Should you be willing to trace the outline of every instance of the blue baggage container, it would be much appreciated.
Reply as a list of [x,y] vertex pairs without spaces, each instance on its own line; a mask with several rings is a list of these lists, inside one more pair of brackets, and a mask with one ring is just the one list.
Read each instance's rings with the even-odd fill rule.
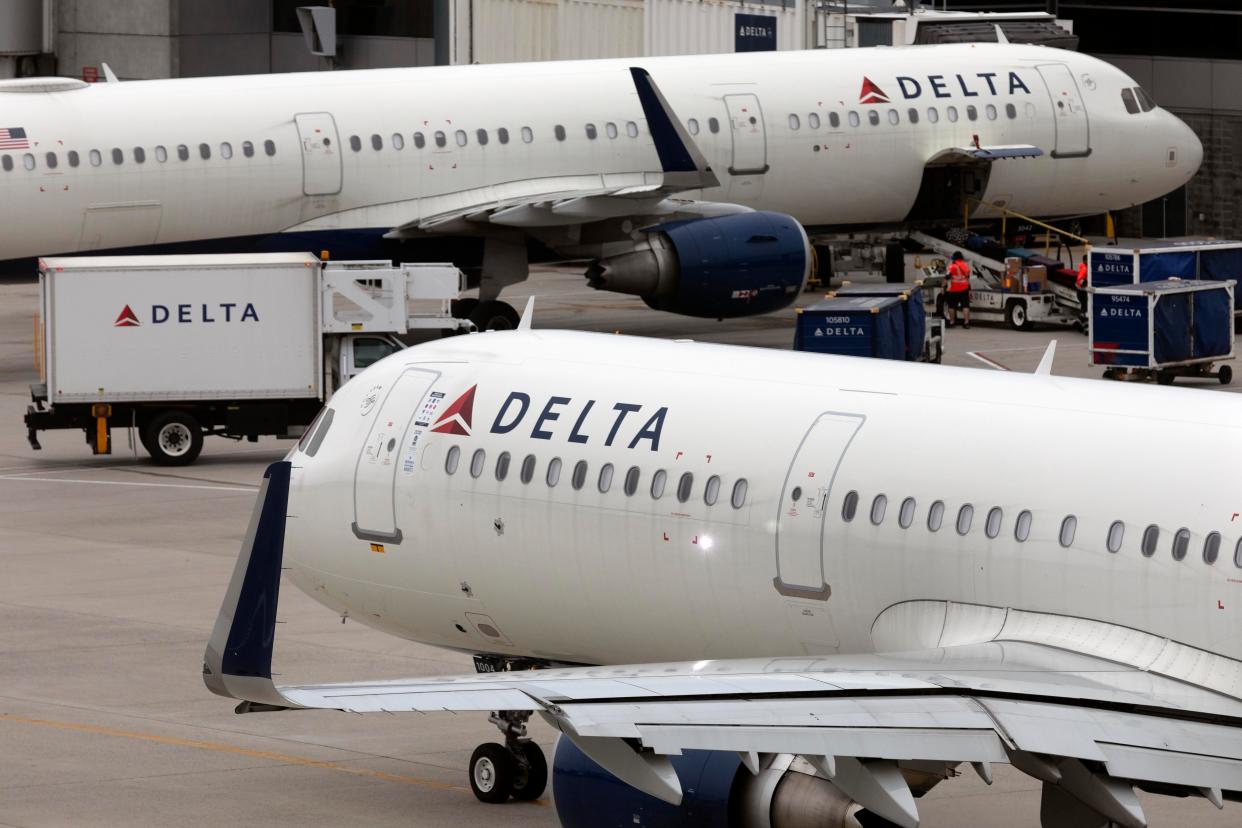
[[903,302],[899,299],[880,297],[840,296],[826,299],[809,307],[799,309],[795,330],[794,349],[802,351],[902,360],[906,355]]
[[1160,369],[1191,365],[1232,357],[1234,344],[1233,327],[1234,283],[1203,280],[1184,280],[1175,279],[1092,289],[1089,340],[1090,364],[1133,368]]
[[[1225,281],[1242,279],[1242,241],[1210,241],[1206,242],[1174,242],[1135,248],[1101,247],[1092,249],[1088,254],[1089,284],[1093,287],[1109,287],[1122,284],[1134,284],[1156,282],[1172,279]],[[1242,295],[1235,295],[1235,302],[1242,302]],[[1235,310],[1242,310],[1242,305],[1235,305]]]
[[835,291],[834,296],[884,297],[898,299],[903,305],[905,360],[916,361],[922,356],[927,328],[923,293],[920,284],[885,283],[883,284],[848,284]]

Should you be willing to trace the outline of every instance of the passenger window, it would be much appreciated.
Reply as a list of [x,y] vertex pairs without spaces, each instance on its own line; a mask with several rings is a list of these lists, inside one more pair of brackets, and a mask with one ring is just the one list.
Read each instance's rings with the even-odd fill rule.
[[708,128],[710,133],[715,134],[719,132],[719,123],[716,117],[712,117],[708,119]]
[[331,426],[334,415],[334,410],[329,407],[324,409],[320,416],[321,420],[312,437],[309,444],[305,450],[306,455],[313,457],[316,455],[326,436]]
[[985,534],[988,539],[995,539],[999,534],[1002,526],[1003,518],[1003,511],[1001,507],[994,507],[989,510],[985,524]]
[[638,125],[632,121],[628,121],[626,124],[626,133],[630,138],[634,138],[638,137],[639,133]]
[[361,141],[360,137],[356,135],[352,135],[349,140],[350,145],[351,149],[355,152],[360,152],[362,147]]
[[856,111],[850,111],[848,114],[848,122],[851,127],[858,127],[860,124],[860,117]]
[[447,474],[451,475],[455,474],[459,464],[460,458],[460,446],[454,445],[447,452],[445,460],[445,470]]
[[731,504],[734,509],[739,509],[745,504],[748,488],[747,480],[743,478],[735,482],[732,492],[731,500]]
[[50,169],[55,169],[58,165],[58,158],[55,152],[47,152],[45,156],[45,160],[46,166]]
[[667,471],[660,469],[654,473],[650,489],[650,493],[653,499],[659,499],[664,493],[667,480]]
[[985,115],[988,120],[996,120],[997,116],[997,111],[996,107],[992,104],[987,104],[985,107]]
[[[98,167],[102,164],[102,156],[99,150],[95,149],[89,150],[88,156],[91,166]],[[188,149],[187,151],[187,158],[188,156]]]
[[685,472],[679,479],[676,495],[679,502],[684,503],[688,501],[692,492],[693,482],[693,474],[689,472]]
[[788,117],[788,122],[790,130],[794,130],[795,131],[800,129],[800,120],[798,115],[791,113]]
[[600,493],[607,493],[610,489],[612,484],[614,473],[614,466],[610,463],[606,463],[601,468],[597,483],[597,486]]
[[564,141],[566,138],[566,132],[564,126],[558,124],[554,126],[554,136],[557,141]]
[[880,121],[880,117],[879,112],[873,109],[868,112],[868,119],[869,123],[873,126],[879,125]]
[[1110,526],[1107,537],[1106,547],[1110,553],[1118,553],[1121,547],[1124,539],[1125,524],[1121,521],[1114,521]]
[[442,131],[436,131],[433,136],[436,147],[440,148],[444,148],[447,143],[446,134]]
[[[179,145],[177,148],[177,154],[180,161],[188,161],[190,156],[188,145]],[[94,149],[91,153],[95,153]]]
[[135,147],[133,150],[133,156],[136,163],[141,164],[145,162],[146,158],[145,150],[141,147]]
[[390,138],[390,144],[393,149],[397,151],[403,150],[404,146],[404,136],[400,133],[393,133]]
[[22,156],[23,165],[26,170],[34,170],[36,165],[34,154],[27,153]]
[[1059,536],[1059,542],[1062,547],[1069,548],[1073,543],[1075,538],[1077,521],[1075,516],[1072,515],[1065,517],[1061,525]]
[[959,510],[956,522],[956,530],[959,535],[964,536],[968,534],[971,528],[973,520],[973,505],[969,504],[964,504]]
[[713,475],[707,481],[704,492],[704,501],[706,505],[712,506],[717,502],[720,489],[721,481],[719,476]]
[[917,503],[913,497],[906,497],[902,503],[899,512],[899,526],[903,529],[908,529],[912,524],[916,510]]
[[558,457],[554,457],[549,463],[546,471],[545,480],[548,487],[554,487],[558,484],[562,466],[562,460]]
[[1184,560],[1187,554],[1190,540],[1190,531],[1186,528],[1181,528],[1176,533],[1173,541],[1172,552],[1172,556],[1175,561],[1180,561]]
[[[165,147],[161,145],[157,145],[154,149],[154,156],[158,163],[165,163],[167,160],[167,151]],[[71,162],[72,167],[77,165],[71,161]]]
[[394,344],[384,339],[367,337],[354,339],[353,344],[354,368],[363,369],[396,352],[397,348]]
[[830,127],[834,129],[839,128],[840,124],[840,118],[837,112],[833,111],[828,114],[828,120]]
[[522,141],[529,144],[533,142],[533,132],[531,128],[527,126],[521,127],[521,133]]
[[1006,116],[1010,119],[1016,119],[1017,115],[1017,111],[1015,105],[1011,103],[1007,103],[1005,106]]
[[274,141],[269,139],[264,141],[265,154],[270,157],[273,157],[276,153],[276,147]]
[[857,491],[849,491],[843,499],[841,517],[846,522],[851,522],[855,517],[859,500],[859,496]]
[[608,138],[613,139],[618,138],[618,129],[615,123],[611,122],[607,122],[605,125],[605,132]]
[[890,124],[895,126],[899,124],[899,114],[896,109],[889,109],[887,113],[888,120]]
[[420,149],[424,148],[426,143],[425,136],[420,132],[415,132],[413,135],[413,140],[415,148]]
[[7,155],[0,156],[0,167],[2,167],[5,172],[9,172],[13,170],[14,166],[13,161],[11,156],[6,154]]
[[632,466],[627,472],[624,483],[623,489],[626,496],[633,496],[636,492],[639,484],[641,472],[638,466]]
[[112,161],[115,165],[119,165],[123,163],[123,153],[121,149],[117,148],[113,148],[111,152]]
[[[255,153],[253,142],[247,140],[242,143],[242,148],[243,156],[247,158],[253,157]],[[157,158],[163,150],[163,147],[156,147]],[[160,158],[161,161],[165,159]]]
[[1015,539],[1019,542],[1024,542],[1028,540],[1030,536],[1033,518],[1032,513],[1028,510],[1023,510],[1019,514],[1015,524]]
[[472,456],[469,472],[472,478],[479,478],[484,471],[486,458],[484,449],[480,448],[475,450]]
[[[599,136],[596,127],[593,123],[587,123],[585,126],[585,132],[587,139],[594,140]],[[697,128],[693,131],[697,131]]]
[[879,494],[874,499],[871,507],[870,518],[873,525],[879,526],[882,522],[886,513],[887,497],[883,494]]
[[509,131],[505,127],[501,127],[496,130],[497,137],[500,144],[507,144],[509,141]]
[[520,479],[523,484],[529,484],[533,479],[536,463],[536,457],[532,454],[528,454],[524,459],[520,471]]
[[211,156],[211,147],[206,143],[200,143],[199,148],[199,153],[202,160],[209,160]]
[[370,141],[373,150],[378,151],[382,150],[383,144],[381,136],[377,134],[372,134]]
[[813,129],[819,129],[821,126],[821,121],[820,116],[816,113],[813,112],[809,114],[807,119],[808,123],[808,128]]
[[220,146],[220,153],[222,158],[226,160],[230,159],[233,155],[233,150],[231,144],[227,142],[223,142]]
[[930,123],[937,123],[939,120],[939,110],[935,107],[929,107],[927,113],[927,118]]
[[1242,538],[1239,538],[1235,545],[1234,560],[1235,567],[1242,569]]
[[498,456],[494,472],[495,477],[497,481],[502,481],[506,479],[509,470],[511,458],[510,453],[506,451],[502,453]]
[[468,141],[466,132],[463,130],[455,130],[455,141],[458,147],[465,147]]
[[489,138],[487,130],[481,128],[476,130],[476,137],[477,143],[481,146],[488,145]]
[[1203,558],[1205,563],[1209,565],[1214,565],[1218,558],[1221,541],[1220,533],[1215,531],[1210,533],[1205,540],[1203,552]]
[[977,120],[978,114],[977,108],[973,105],[968,105],[966,108],[966,113],[968,120],[973,121]]
[[1141,545],[1141,551],[1144,557],[1152,557],[1156,553],[1160,531],[1158,526],[1153,524],[1148,526],[1144,532]]
[[951,105],[946,108],[946,117],[949,122],[957,122],[959,117],[957,108]]
[[580,460],[575,465],[571,478],[571,486],[576,491],[581,490],[585,483],[588,471],[588,463],[584,460]]
[[934,532],[939,531],[942,525],[945,508],[943,501],[938,500],[933,502],[929,510],[927,524],[929,531]]
[[917,124],[919,121],[919,110],[911,106],[908,110],[908,118],[911,124]]

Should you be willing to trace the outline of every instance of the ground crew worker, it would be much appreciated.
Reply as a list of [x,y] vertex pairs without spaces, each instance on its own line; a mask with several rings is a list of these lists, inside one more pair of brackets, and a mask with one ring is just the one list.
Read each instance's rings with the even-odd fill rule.
[[1077,271],[1076,286],[1077,297],[1080,304],[1083,325],[1087,324],[1088,305],[1086,288],[1088,281],[1088,267],[1086,257],[1084,254]]
[[946,314],[948,321],[948,327],[953,327],[955,323],[955,310],[962,309],[965,330],[970,328],[970,315],[969,296],[971,268],[964,260],[960,252],[955,251],[947,271],[949,279],[945,299]]

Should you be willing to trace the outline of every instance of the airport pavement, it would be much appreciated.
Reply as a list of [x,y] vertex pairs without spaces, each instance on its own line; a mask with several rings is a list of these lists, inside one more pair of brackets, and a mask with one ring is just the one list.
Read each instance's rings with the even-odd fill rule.
[[[482,714],[370,716],[317,712],[234,715],[230,702],[207,693],[200,678],[201,656],[236,556],[263,468],[286,452],[288,443],[267,439],[255,444],[209,440],[198,463],[186,469],[158,469],[116,432],[117,455],[93,458],[79,433],[46,433],[41,453],[28,448],[21,419],[36,372],[31,350],[37,290],[33,284],[0,284],[0,755],[0,826],[201,826],[247,823],[278,825],[458,826],[463,824],[556,825],[549,796],[532,805],[485,806],[475,801],[466,783],[465,766],[474,746],[499,735]],[[276,664],[282,682],[325,681],[460,673],[473,670],[468,657],[390,638],[334,616],[294,588],[282,590]],[[540,273],[509,296],[518,307],[532,291],[538,295],[535,325],[785,348],[792,341],[792,312],[728,322],[685,319],[647,310],[638,299],[590,291],[576,273],[552,270]],[[924,826],[1038,826],[1039,784],[1003,765],[989,789],[970,772],[935,789],[921,804]],[[1058,338],[1056,373],[1087,376],[1084,336],[1073,331],[1016,333],[977,324],[971,331],[950,331],[947,363],[992,370],[987,361],[1015,370],[1032,370],[1050,339]],[[1143,796],[1152,825],[1234,826],[1242,820],[1242,805],[1218,812],[1206,802]],[[553,731],[534,722],[535,737],[550,752]]]

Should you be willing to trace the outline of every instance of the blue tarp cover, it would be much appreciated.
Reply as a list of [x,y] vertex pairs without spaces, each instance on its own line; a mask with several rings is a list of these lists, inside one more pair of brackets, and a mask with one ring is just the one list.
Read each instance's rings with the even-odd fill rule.
[[1230,352],[1234,333],[1232,308],[1226,290],[1212,290],[1193,292],[1193,335],[1192,352],[1194,358],[1224,356]]
[[905,356],[904,317],[901,299],[877,297],[842,296],[824,300],[803,310],[798,316],[795,331],[794,350],[902,360]]
[[[1235,247],[1216,250],[1204,250],[1199,253],[1199,269],[1198,278],[1206,280],[1233,280],[1242,283],[1242,248]],[[1235,308],[1242,309],[1242,292],[1235,289]]]
[[1196,252],[1167,251],[1156,253],[1141,253],[1139,259],[1139,282],[1153,282],[1166,280],[1173,277],[1184,279],[1194,279],[1196,275]]
[[[926,329],[926,315],[922,290],[918,284],[898,283],[885,283],[883,284],[854,284],[842,286],[837,292],[837,296],[863,296],[896,298],[903,302],[904,325],[905,359],[911,361],[921,358]],[[904,301],[899,299],[903,294],[907,297]]]

